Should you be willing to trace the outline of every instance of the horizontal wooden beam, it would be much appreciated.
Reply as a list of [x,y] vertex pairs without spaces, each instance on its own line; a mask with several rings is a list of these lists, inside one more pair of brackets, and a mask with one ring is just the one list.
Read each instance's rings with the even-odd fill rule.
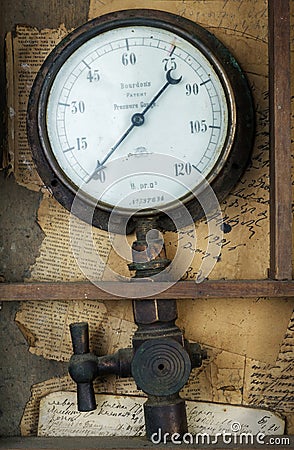
[[149,298],[166,299],[209,298],[244,298],[267,297],[294,297],[294,281],[258,280],[209,280],[198,284],[193,281],[183,281],[173,284],[165,282],[157,282],[153,283],[140,281],[124,282],[100,282],[99,287],[89,282],[66,282],[62,283],[58,282],[28,283],[4,283],[0,284],[0,300],[5,301],[21,301],[38,300],[42,301],[49,300],[114,300],[126,298]]
[[[85,450],[100,449],[114,449],[125,450],[129,449],[144,450],[156,449],[160,450],[165,449],[175,449],[175,444],[168,441],[163,444],[165,445],[157,445],[153,444],[144,437],[132,436],[107,436],[83,437],[77,436],[75,437],[18,437],[4,438],[0,439],[0,448],[7,450],[30,450],[34,449],[43,450],[76,450],[81,449]],[[293,448],[294,436],[291,435],[286,437],[289,438],[289,443],[287,447],[283,445],[279,448],[282,450]],[[225,448],[224,444],[216,448]],[[261,444],[254,448],[262,448]],[[191,448],[195,448],[197,445],[191,445]],[[181,444],[180,449],[184,448]],[[204,447],[202,444],[201,446],[202,450]],[[206,444],[204,448],[208,448]]]
[[16,437],[0,438],[0,449],[11,450],[15,450],[19,449],[26,450],[30,450],[34,449],[39,450],[68,450],[81,449],[85,450],[100,449],[114,449],[125,450],[130,449],[141,450],[147,450],[152,448],[160,450],[174,448],[174,444],[170,442],[165,443],[164,447],[153,444],[144,437],[130,436],[132,437],[116,436],[100,436],[82,437],[78,436],[74,437],[31,437]]

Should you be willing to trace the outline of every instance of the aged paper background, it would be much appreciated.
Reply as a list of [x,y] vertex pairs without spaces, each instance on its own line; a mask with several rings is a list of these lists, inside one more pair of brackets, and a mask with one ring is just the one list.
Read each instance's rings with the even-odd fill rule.
[[[125,397],[101,394],[96,396],[97,407],[96,411],[85,413],[77,412],[76,394],[71,392],[58,392],[49,395],[42,399],[40,405],[40,418],[38,428],[38,436],[104,436],[107,428],[107,435],[130,436],[140,436],[145,435],[145,424],[142,405],[146,399],[139,397]],[[189,432],[193,435],[204,432],[214,436],[221,432],[231,433],[237,422],[237,432],[248,433],[255,435],[262,432],[266,435],[273,434],[283,434],[284,424],[282,420],[270,412],[263,410],[209,403],[186,401]]]
[[[177,13],[196,21],[214,33],[236,56],[247,75],[253,92],[256,109],[256,139],[251,163],[240,182],[222,205],[223,216],[218,218],[219,227],[224,231],[222,239],[208,233],[209,217],[196,224],[198,241],[191,266],[182,279],[195,279],[200,276],[199,267],[202,260],[212,258],[206,250],[209,239],[221,246],[221,256],[209,278],[266,278],[269,264],[269,192],[267,42],[267,2],[263,0],[154,1],[151,7]],[[183,327],[187,338],[200,342],[209,349],[209,358],[202,368],[194,372],[183,394],[189,399],[269,407],[287,417],[287,430],[293,433],[293,390],[291,380],[293,369],[290,357],[293,353],[293,324],[290,320],[293,304],[292,300],[254,299],[179,301],[179,326]],[[45,192],[38,214],[38,221],[45,235],[36,263],[31,269],[30,281],[71,281],[85,278],[76,263],[71,251],[68,237],[69,215],[50,195],[39,178],[33,164],[25,133],[25,119],[27,100],[35,74],[48,53],[68,32],[62,24],[58,30],[40,30],[19,26],[15,36],[10,35],[7,40],[8,62],[8,96],[10,111],[9,155],[17,181],[28,188]],[[24,302],[16,319],[30,346],[30,351],[50,359],[67,360],[71,353],[68,325],[71,321],[86,320],[90,322],[91,346],[99,354],[104,354],[129,345],[134,328],[130,302],[88,302],[86,298],[84,302]],[[67,380],[51,380],[34,388],[22,422],[22,434],[36,433],[39,401],[46,393],[67,389],[74,390],[73,382]],[[95,229],[94,240],[105,260],[120,273],[127,275],[125,262],[112,251],[107,233]],[[98,393],[103,382],[103,393],[139,395],[132,380],[119,380],[109,376],[109,380],[97,381],[96,386]],[[129,0],[101,2],[97,0],[90,3],[89,19],[117,9],[137,8],[139,3]],[[170,258],[174,254],[178,238],[172,233],[166,233],[166,245]],[[97,279],[103,278],[104,264],[93,268],[93,273]],[[150,7],[150,1],[141,0],[139,7]],[[190,229],[180,231],[189,237]]]

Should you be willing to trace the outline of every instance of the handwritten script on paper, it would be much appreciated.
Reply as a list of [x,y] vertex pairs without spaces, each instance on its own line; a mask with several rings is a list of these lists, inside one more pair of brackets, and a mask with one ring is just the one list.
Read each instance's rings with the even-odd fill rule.
[[278,357],[274,365],[270,365],[248,359],[246,363],[245,372],[245,378],[244,401],[248,404],[257,405],[262,408],[265,405],[273,410],[291,414],[294,410],[293,382],[294,376],[294,366],[293,362],[294,344],[294,312],[293,314],[280,349]]
[[[145,425],[142,405],[147,398],[135,397],[128,397],[108,395],[96,395],[97,410],[88,412],[78,412],[76,402],[76,394],[72,392],[57,392],[47,396],[41,401],[38,434],[40,436],[108,436],[112,435],[123,436],[139,436],[145,434]],[[260,432],[267,434],[284,434],[284,421],[276,415],[265,410],[218,404],[198,402],[187,402],[188,427],[191,434],[206,433],[210,435],[225,432],[251,433],[255,435]]]

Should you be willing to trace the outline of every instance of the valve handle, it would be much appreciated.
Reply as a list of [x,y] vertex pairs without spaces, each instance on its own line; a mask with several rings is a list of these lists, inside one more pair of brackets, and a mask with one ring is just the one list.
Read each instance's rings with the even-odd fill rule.
[[[74,354],[79,355],[89,353],[89,339],[88,322],[70,323],[70,330],[73,349]],[[96,403],[93,385],[93,382],[82,382],[84,383],[77,382],[77,402],[79,411],[91,411],[96,409]]]

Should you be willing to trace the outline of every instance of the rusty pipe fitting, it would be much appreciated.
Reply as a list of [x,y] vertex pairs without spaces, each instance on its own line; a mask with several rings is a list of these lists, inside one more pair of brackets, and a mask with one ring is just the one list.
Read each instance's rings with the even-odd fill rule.
[[108,355],[99,357],[89,352],[89,343],[88,324],[84,322],[70,324],[70,329],[74,353],[71,358],[69,364],[69,373],[72,378],[77,384],[77,402],[79,411],[90,411],[96,409],[96,404],[93,386],[93,382],[96,377],[100,375],[111,374],[116,374],[121,377],[127,377],[131,375],[131,363],[133,356],[133,349],[129,348],[119,350],[112,355]]
[[160,233],[157,228],[157,217],[151,218],[142,218],[137,222],[136,231],[136,239],[132,245],[132,263],[128,264],[129,270],[136,272],[134,278],[145,278],[150,277],[161,272],[172,262],[167,258],[163,239],[161,238]]

